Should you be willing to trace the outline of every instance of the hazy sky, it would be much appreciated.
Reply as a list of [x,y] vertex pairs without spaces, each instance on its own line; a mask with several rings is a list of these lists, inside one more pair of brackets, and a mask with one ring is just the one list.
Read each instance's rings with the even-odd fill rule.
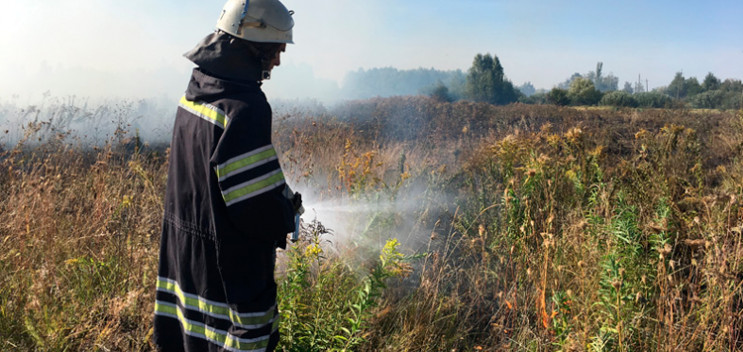
[[[491,53],[499,57],[509,78],[517,85],[530,81],[538,88],[551,88],[575,72],[584,73],[595,69],[596,62],[603,61],[604,72],[620,77],[620,88],[625,81],[635,82],[639,73],[653,87],[668,84],[677,71],[702,80],[709,71],[719,78],[743,78],[743,2],[738,0],[676,1],[611,1],[527,0],[517,1],[471,0],[444,1],[398,0],[349,1],[343,0],[285,0],[284,4],[295,12],[295,44],[288,48],[272,81],[264,85],[270,98],[318,94],[318,87],[341,82],[348,70],[378,67],[456,69],[468,70],[476,53]],[[127,0],[5,0],[0,15],[0,102],[15,95],[21,99],[40,96],[47,91],[56,96],[71,95],[101,97],[177,97],[183,92],[192,66],[182,55],[213,29],[224,2],[220,0]]]

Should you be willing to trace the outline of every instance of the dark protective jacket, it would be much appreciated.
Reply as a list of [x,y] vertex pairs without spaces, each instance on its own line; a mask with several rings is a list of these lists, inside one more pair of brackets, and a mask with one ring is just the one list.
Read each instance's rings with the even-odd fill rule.
[[275,248],[285,243],[285,235],[294,230],[294,207],[282,193],[286,185],[271,139],[271,110],[258,81],[261,66],[255,61],[246,60],[246,53],[230,38],[213,33],[186,56],[197,64],[204,63],[194,70],[185,95],[179,102],[172,137],[162,233],[155,308],[154,339],[160,350],[167,351],[259,351],[272,350],[278,341],[278,314],[274,276]]

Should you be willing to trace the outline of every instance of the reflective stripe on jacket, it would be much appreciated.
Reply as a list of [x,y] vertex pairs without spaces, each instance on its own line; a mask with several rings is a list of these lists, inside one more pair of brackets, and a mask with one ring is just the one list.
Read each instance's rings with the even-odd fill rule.
[[271,351],[278,341],[278,311],[276,307],[276,287],[273,275],[276,245],[284,245],[286,234],[294,229],[293,206],[283,194],[285,182],[276,151],[271,142],[271,110],[258,82],[235,82],[214,77],[196,68],[193,72],[187,92],[178,105],[171,146],[155,303],[155,343],[163,351]]

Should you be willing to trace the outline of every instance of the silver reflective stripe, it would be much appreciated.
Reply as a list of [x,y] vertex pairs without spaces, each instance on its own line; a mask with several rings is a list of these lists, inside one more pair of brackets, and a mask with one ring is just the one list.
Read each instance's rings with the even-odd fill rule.
[[272,145],[268,145],[257,149],[232,158],[221,164],[217,165],[216,170],[217,175],[220,182],[232,176],[265,164],[278,159],[276,152]]
[[281,169],[277,169],[262,176],[237,185],[221,192],[227,206],[253,197],[272,190],[285,183],[285,179]]

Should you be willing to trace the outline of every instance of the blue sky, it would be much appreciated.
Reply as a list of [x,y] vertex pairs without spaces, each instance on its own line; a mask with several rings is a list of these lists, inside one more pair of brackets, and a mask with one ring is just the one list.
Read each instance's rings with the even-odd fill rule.
[[[491,53],[499,57],[509,78],[517,85],[530,81],[538,88],[550,88],[576,72],[587,73],[601,60],[605,72],[619,77],[620,83],[636,81],[638,74],[653,87],[667,85],[677,71],[702,80],[709,71],[721,78],[743,79],[743,1],[502,1],[468,0],[449,1],[393,0],[358,1],[334,0],[284,0],[285,5],[295,11],[295,45],[289,47],[271,81],[264,85],[271,98],[319,94],[318,87],[342,83],[345,73],[351,70],[374,67],[468,69],[476,53]],[[0,101],[14,94],[21,98],[39,96],[46,91],[59,96],[74,94],[79,96],[122,97],[177,96],[181,94],[192,65],[180,55],[212,30],[224,1],[184,0],[149,1],[81,0],[27,0],[10,2],[0,14],[0,78]]]

